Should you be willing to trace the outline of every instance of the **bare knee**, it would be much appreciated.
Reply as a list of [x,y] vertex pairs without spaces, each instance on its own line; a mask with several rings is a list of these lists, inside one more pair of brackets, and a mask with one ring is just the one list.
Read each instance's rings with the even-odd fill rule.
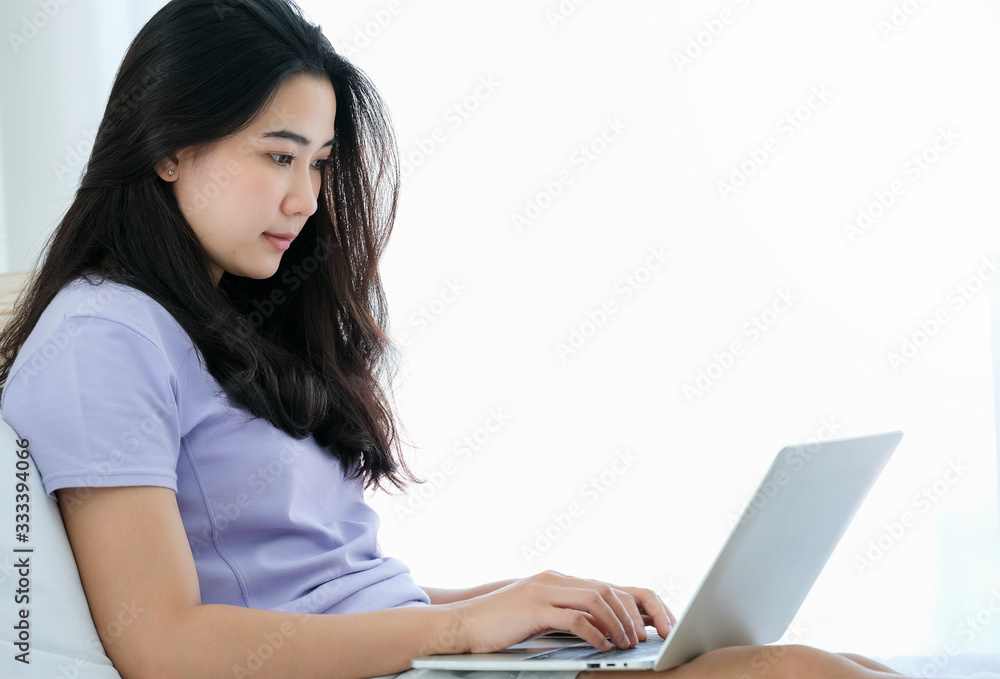
[[786,647],[789,653],[790,661],[784,676],[790,679],[803,679],[807,677],[814,677],[818,678],[829,676],[829,669],[824,661],[826,654],[812,647],[801,645],[791,645]]
[[830,675],[828,664],[824,661],[826,654],[812,647],[801,645],[757,646],[736,676],[740,679],[821,679]]
[[816,649],[802,645],[759,646],[751,659],[749,667],[740,679],[817,679],[824,676],[817,655]]
[[806,645],[792,645],[783,647],[787,650],[786,658],[782,664],[777,675],[785,679],[815,679],[870,676],[869,670],[881,668],[871,666],[853,659],[848,655],[840,655],[827,652]]
[[823,664],[823,653],[807,646],[796,645],[780,646],[759,646],[729,647],[709,652],[686,664],[660,675],[664,679],[737,679],[819,679],[830,675],[829,668]]
[[638,679],[642,676],[659,679],[825,679],[870,676],[862,666],[842,657],[803,645],[729,647],[709,652],[684,665],[661,673],[609,672],[591,673],[585,672],[578,675],[578,679]]
[[867,657],[852,653],[839,653],[837,654],[863,667],[868,669],[891,674],[900,674],[893,669]]

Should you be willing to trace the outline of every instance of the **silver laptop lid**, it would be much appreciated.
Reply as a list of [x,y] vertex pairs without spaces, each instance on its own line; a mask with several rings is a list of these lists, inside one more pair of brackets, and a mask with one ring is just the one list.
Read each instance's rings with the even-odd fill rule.
[[902,432],[895,432],[788,446],[782,449],[744,511],[695,596],[684,613],[656,665],[657,670],[672,668],[708,651],[727,646],[767,644],[778,640],[785,632],[867,494],[902,437]]
[[703,581],[655,660],[631,662],[627,667],[612,659],[597,661],[535,658],[540,649],[515,647],[499,653],[431,656],[413,660],[413,667],[462,670],[669,669],[709,651],[729,646],[766,644],[778,640],[788,627],[855,514],[903,435],[897,432],[789,446],[781,449]]

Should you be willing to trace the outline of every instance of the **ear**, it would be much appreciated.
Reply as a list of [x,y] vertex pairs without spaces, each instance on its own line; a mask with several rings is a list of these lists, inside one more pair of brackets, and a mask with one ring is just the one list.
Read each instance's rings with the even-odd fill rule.
[[161,179],[167,182],[174,182],[178,177],[178,169],[179,165],[177,157],[173,154],[162,159],[154,166],[154,170]]

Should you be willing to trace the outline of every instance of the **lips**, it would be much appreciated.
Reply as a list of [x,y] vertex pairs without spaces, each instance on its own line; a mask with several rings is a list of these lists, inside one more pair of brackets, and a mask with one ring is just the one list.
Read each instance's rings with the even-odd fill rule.
[[273,247],[281,251],[285,251],[289,248],[292,241],[296,236],[298,234],[292,233],[284,233],[278,234],[264,233],[263,235]]

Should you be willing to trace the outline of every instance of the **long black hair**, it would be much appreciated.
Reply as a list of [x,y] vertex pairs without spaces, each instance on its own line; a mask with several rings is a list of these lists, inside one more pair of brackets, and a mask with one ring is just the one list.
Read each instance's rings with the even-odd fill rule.
[[[400,488],[413,479],[399,453],[399,437],[389,393],[393,348],[386,334],[385,299],[377,266],[395,219],[399,178],[398,154],[389,116],[380,96],[365,74],[336,53],[318,26],[311,24],[291,0],[170,0],[138,33],[122,61],[76,197],[50,240],[44,261],[21,297],[12,321],[0,333],[0,382],[5,384],[15,357],[47,305],[68,282],[90,274],[132,286],[164,305],[191,337],[208,369],[231,400],[297,438],[311,434],[337,458],[350,478],[363,478],[366,486],[392,484]],[[217,287],[210,273],[209,258],[182,214],[172,190],[153,170],[158,162],[184,148],[210,144],[242,130],[266,109],[288,77],[301,74],[330,79],[336,98],[335,139],[330,160],[324,167],[318,206],[270,279],[256,280],[224,274]]]

